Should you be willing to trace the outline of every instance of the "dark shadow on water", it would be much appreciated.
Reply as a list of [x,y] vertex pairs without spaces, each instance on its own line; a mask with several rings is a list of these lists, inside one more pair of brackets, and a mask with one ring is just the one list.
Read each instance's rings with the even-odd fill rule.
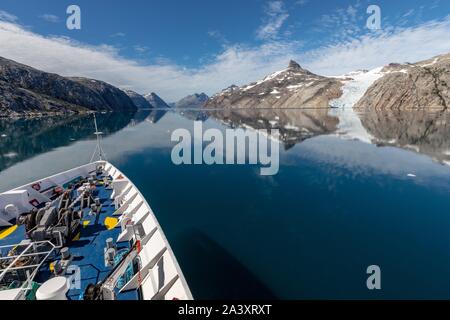
[[184,261],[181,266],[187,282],[195,299],[206,299],[210,300],[223,299],[230,299],[234,300],[245,299],[276,299],[276,296],[248,269],[229,252],[201,231],[192,229],[179,236],[177,243],[177,256],[180,263]]

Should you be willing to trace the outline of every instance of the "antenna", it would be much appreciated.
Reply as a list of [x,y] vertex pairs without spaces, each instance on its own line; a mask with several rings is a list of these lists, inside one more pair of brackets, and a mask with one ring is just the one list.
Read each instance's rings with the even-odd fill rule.
[[96,147],[91,158],[90,162],[94,162],[92,161],[95,159],[97,152],[98,154],[98,159],[101,161],[105,159],[105,154],[101,146],[101,141],[103,133],[104,132],[99,132],[98,129],[96,117],[96,115],[94,112],[93,117],[94,117],[95,133],[97,142]]

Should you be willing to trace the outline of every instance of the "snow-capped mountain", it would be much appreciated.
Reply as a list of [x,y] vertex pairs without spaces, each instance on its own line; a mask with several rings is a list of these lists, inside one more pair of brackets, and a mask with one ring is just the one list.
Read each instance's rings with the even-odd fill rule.
[[130,98],[139,110],[140,109],[149,109],[154,107],[149,103],[145,97],[131,90],[124,90],[124,91]]
[[206,102],[209,98],[205,93],[195,93],[195,94],[187,96],[184,98],[180,100],[172,105],[176,108],[193,108],[193,109],[197,108],[201,108]]
[[269,75],[262,80],[244,86],[238,87],[234,85],[213,96],[204,106],[208,108],[316,108],[327,108],[329,104],[330,100],[340,97],[342,93],[341,89],[342,85],[340,79],[324,77],[313,73],[302,68],[299,64],[294,61],[290,61],[288,68]]
[[208,108],[323,108],[331,107],[336,108],[348,107],[363,111],[374,109],[402,110],[407,109],[450,110],[450,54],[446,54],[413,64],[399,64],[395,63],[368,71],[360,70],[341,76],[333,77],[320,76],[302,68],[295,60],[290,62],[288,68],[274,73],[257,82],[239,87],[235,85],[230,86],[212,97],[204,106]]
[[155,108],[170,108],[170,107],[164,100],[159,97],[156,93],[152,92],[152,93],[144,95],[143,97]]

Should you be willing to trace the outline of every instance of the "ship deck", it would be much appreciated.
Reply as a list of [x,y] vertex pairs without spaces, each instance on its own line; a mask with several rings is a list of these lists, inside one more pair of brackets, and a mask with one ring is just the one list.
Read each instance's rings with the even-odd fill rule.
[[[78,231],[71,241],[66,244],[72,256],[71,266],[77,266],[71,268],[72,272],[77,272],[76,267],[78,267],[79,282],[71,287],[67,295],[68,299],[75,300],[82,299],[82,295],[89,284],[95,284],[105,279],[112,269],[112,267],[105,266],[104,251],[107,238],[117,239],[121,229],[116,227],[118,219],[114,217],[115,208],[113,198],[111,200],[112,190],[104,187],[101,183],[97,183],[94,195],[99,198],[102,205],[102,208],[99,214],[89,214],[90,209],[86,207],[83,211],[83,216]],[[25,225],[0,229],[0,246],[11,245],[15,245],[26,239]],[[34,281],[38,283],[42,283],[49,279],[52,275],[51,271],[52,259],[49,259],[43,264],[35,278]],[[119,293],[116,289],[117,299],[122,300],[137,300],[139,297],[139,290],[133,290],[123,293]],[[118,251],[129,249],[129,242],[116,243]],[[70,271],[64,276],[71,277]],[[73,273],[73,280],[78,277]]]

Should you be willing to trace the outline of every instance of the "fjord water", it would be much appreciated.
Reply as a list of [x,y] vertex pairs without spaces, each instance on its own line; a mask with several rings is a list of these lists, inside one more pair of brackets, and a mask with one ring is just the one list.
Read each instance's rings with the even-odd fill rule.
[[[143,112],[136,115],[120,114],[98,115],[100,129],[106,133],[102,143],[108,159],[129,177],[149,201],[174,251],[195,298],[205,298],[358,299],[450,298],[450,118],[444,114],[407,113],[403,114],[372,113],[357,116],[351,112],[321,110],[311,111],[298,110],[278,111],[267,110],[258,112],[213,112],[209,117],[203,113]],[[94,149],[93,125],[90,117],[0,121],[0,192],[88,162]],[[189,165],[175,166],[171,160],[171,132],[178,128],[193,129],[193,119],[203,119],[205,128],[250,127],[261,129],[268,126],[279,127],[282,134],[279,174],[272,176],[261,176],[258,165],[229,165],[225,166]],[[381,269],[381,291],[371,291],[366,288],[366,268],[377,264]]]

